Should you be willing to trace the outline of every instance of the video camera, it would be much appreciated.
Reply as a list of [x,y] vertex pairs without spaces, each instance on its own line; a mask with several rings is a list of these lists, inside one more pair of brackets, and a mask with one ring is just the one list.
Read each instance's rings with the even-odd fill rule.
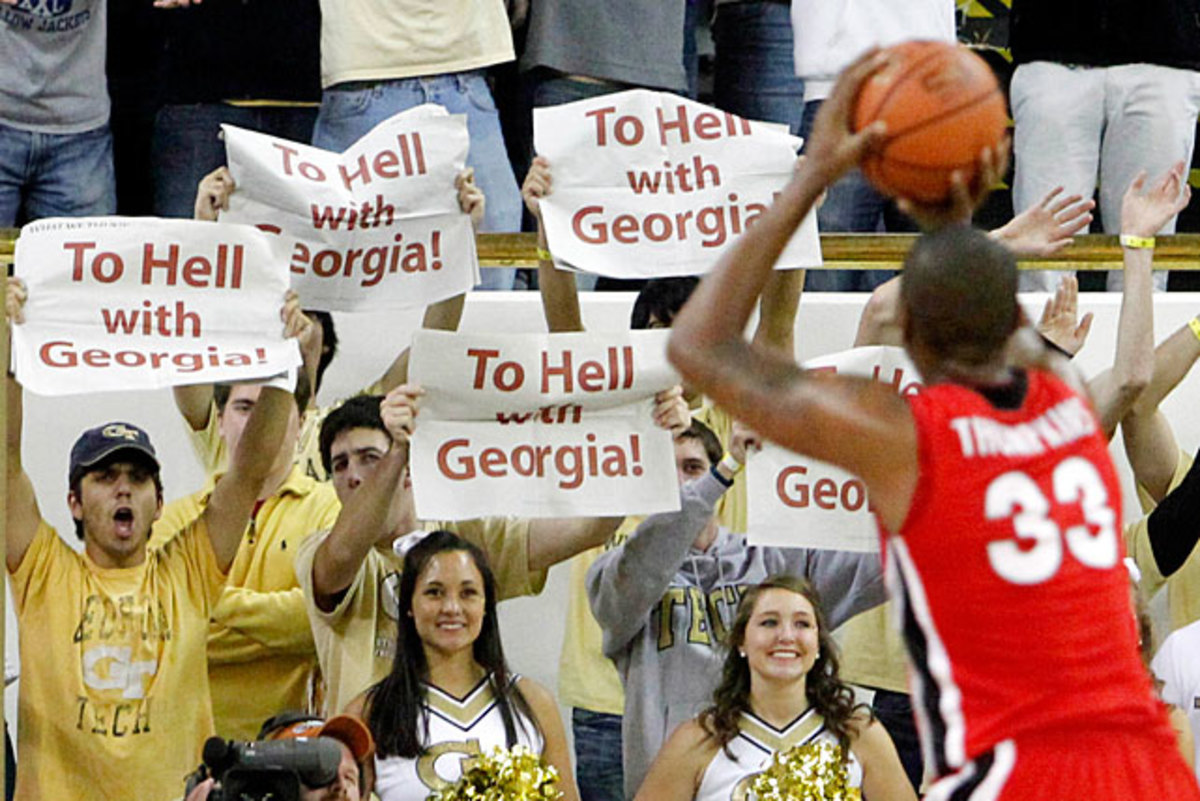
[[188,779],[184,797],[199,783],[210,777],[217,783],[208,797],[209,801],[300,801],[301,784],[309,788],[325,787],[337,780],[342,748],[336,740],[322,737],[306,740],[292,740],[237,742],[211,736],[203,747],[203,763]]

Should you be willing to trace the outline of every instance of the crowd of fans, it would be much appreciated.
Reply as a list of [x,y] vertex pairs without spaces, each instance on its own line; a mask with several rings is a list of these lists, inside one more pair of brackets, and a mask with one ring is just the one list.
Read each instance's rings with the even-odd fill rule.
[[[873,801],[906,800],[949,770],[917,737],[898,639],[886,624],[883,565],[878,554],[748,546],[745,466],[761,436],[690,385],[659,393],[653,418],[674,435],[681,510],[642,518],[417,520],[407,457],[424,391],[409,381],[406,342],[384,374],[351,399],[324,408],[315,401],[338,341],[332,318],[289,296],[280,317],[305,358],[294,392],[253,384],[180,386],[173,396],[211,480],[192,494],[161,486],[159,453],[137,425],[116,422],[83,432],[70,454],[68,502],[82,553],[45,523],[21,457],[37,435],[22,428],[22,388],[8,375],[7,568],[21,623],[16,798],[177,798],[207,735],[247,741],[283,709],[305,712],[270,736],[335,738],[344,756],[337,780],[305,798],[423,799],[455,783],[472,759],[494,746],[528,746],[556,769],[567,801],[742,798],[773,755],[807,743],[841,749],[849,780]],[[553,191],[552,165],[531,152],[529,109],[641,86],[696,96],[696,18],[711,11],[717,106],[827,143],[838,108],[837,75],[870,47],[910,38],[955,39],[955,6],[948,0],[907,3],[787,0],[627,0],[599,9],[575,0],[359,0],[326,2],[159,0],[135,13],[95,0],[0,0],[0,62],[15,79],[0,85],[0,228],[48,217],[116,214],[121,187],[152,186],[151,213],[213,220],[235,189],[218,135],[222,122],[341,151],[387,117],[428,101],[467,117],[471,145],[458,199],[481,231],[539,230],[538,286],[550,332],[583,331],[578,292],[597,287],[596,278],[557,271],[545,252],[538,201]],[[1157,408],[1200,355],[1200,323],[1193,321],[1153,349],[1152,237],[1171,230],[1189,198],[1186,176],[1200,103],[1200,33],[1174,0],[1158,0],[1129,18],[1074,1],[1078,15],[1046,12],[1039,0],[1014,0],[1015,218],[985,239],[934,241],[907,268],[967,247],[993,261],[1057,252],[1090,223],[1097,179],[1103,230],[1131,237],[1109,288],[1124,292],[1115,362],[1088,385],[1102,435],[1121,429],[1145,516],[1125,532],[1135,595],[1168,590],[1173,633],[1152,663],[1189,764],[1197,759],[1187,720],[1200,699],[1198,663],[1200,472]],[[854,346],[904,344],[914,302],[890,274],[790,271],[767,277],[754,343],[790,363],[801,289],[872,291]],[[572,560],[567,628],[556,694],[513,672],[505,659],[496,603],[540,591],[551,565]],[[985,185],[953,209],[900,211],[847,163],[830,178],[817,213],[822,231],[908,230],[969,216]],[[632,310],[631,328],[671,327],[699,282],[678,277],[645,283]],[[1037,326],[1046,347],[1070,358],[1086,340],[1088,321],[1075,320],[1075,282],[1064,280]],[[136,130],[109,128],[109,97],[136,86],[155,112],[140,163]],[[456,330],[464,306],[461,295],[428,307],[424,327]],[[106,44],[149,29],[152,55],[108,49]],[[5,299],[12,324],[19,326],[27,288],[10,278]],[[517,287],[514,270],[487,269],[482,289]],[[856,703],[851,682],[871,692],[874,706]],[[558,710],[569,707],[573,755]],[[205,781],[188,801],[213,792]],[[844,655],[831,636],[841,626]]]

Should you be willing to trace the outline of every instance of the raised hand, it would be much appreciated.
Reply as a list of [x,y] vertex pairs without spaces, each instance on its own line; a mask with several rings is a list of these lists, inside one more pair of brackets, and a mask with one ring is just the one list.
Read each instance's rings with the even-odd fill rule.
[[1123,197],[1121,213],[1121,234],[1146,238],[1153,237],[1175,216],[1187,206],[1191,196],[1191,191],[1184,178],[1185,166],[1182,161],[1177,163],[1146,190],[1147,175],[1144,170],[1137,175]]
[[203,178],[198,186],[194,209],[194,219],[198,220],[217,221],[220,211],[228,211],[229,198],[236,186],[231,174],[227,168],[223,166],[211,172]]
[[549,162],[544,156],[538,156],[534,158],[523,184],[521,191],[526,207],[541,225],[540,199],[550,194],[551,190],[551,178]]
[[23,309],[28,298],[28,292],[25,283],[20,279],[14,276],[8,276],[6,286],[6,314],[9,322],[19,324],[25,321]]
[[466,168],[455,177],[455,186],[458,192],[458,200],[461,211],[469,215],[471,219],[473,227],[477,229],[484,216],[486,205],[486,198],[482,190],[474,181],[474,168]]
[[1073,357],[1081,349],[1087,338],[1094,316],[1090,311],[1080,320],[1077,313],[1078,297],[1078,282],[1074,274],[1066,273],[1062,277],[1054,295],[1047,300],[1036,328],[1043,337]]
[[403,384],[387,394],[380,404],[381,418],[393,441],[397,443],[407,443],[415,430],[415,420],[419,413],[419,398],[426,393],[418,384]]
[[1085,200],[1079,195],[1059,197],[1064,190],[1060,185],[1046,194],[1040,202],[1022,212],[1001,228],[992,232],[992,236],[1018,255],[1043,257],[1054,254],[1072,243],[1075,234],[1086,230],[1093,218],[1091,213],[1096,203],[1090,198]]
[[691,422],[690,413],[681,386],[677,385],[669,389],[656,393],[653,417],[656,425],[669,431],[674,435],[678,434],[689,427]]

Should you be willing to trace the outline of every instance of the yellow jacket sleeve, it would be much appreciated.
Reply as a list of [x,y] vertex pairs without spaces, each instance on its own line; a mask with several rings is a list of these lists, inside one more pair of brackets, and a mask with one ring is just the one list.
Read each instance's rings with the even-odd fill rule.
[[264,656],[276,656],[282,653],[315,656],[315,648],[302,590],[298,587],[288,590],[263,592],[242,588],[225,587],[213,610],[209,636],[208,656],[211,663],[233,663],[251,661]]

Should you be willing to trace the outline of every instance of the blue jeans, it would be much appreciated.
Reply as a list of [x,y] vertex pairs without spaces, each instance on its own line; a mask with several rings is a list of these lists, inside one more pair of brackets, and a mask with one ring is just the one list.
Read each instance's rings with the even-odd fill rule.
[[790,17],[790,4],[760,0],[718,5],[712,29],[715,51],[714,102],[717,107],[745,118],[787,124],[793,134],[799,134],[804,114],[804,83],[794,74],[793,33]]
[[206,104],[168,105],[159,110],[154,121],[152,156],[155,214],[162,217],[191,218],[198,184],[205,175],[226,163],[225,145],[219,137],[221,123],[226,123],[293,141],[307,143],[311,140],[317,108],[239,107],[221,103]]
[[36,219],[57,216],[77,217],[111,215],[117,211],[111,135],[107,125],[77,134],[51,134],[32,132],[0,125],[0,227],[14,227]]
[[[467,165],[474,168],[476,182],[486,195],[485,215],[479,230],[491,232],[514,232],[520,229],[523,201],[507,155],[497,110],[484,74],[480,70],[442,75],[337,85],[324,90],[313,136],[313,145],[328,150],[342,152],[381,122],[405,110],[427,103],[442,105],[450,114],[466,114],[470,141]],[[483,269],[481,289],[512,289],[515,269]]]
[[[913,222],[900,213],[893,201],[880,193],[868,182],[860,171],[855,168],[828,188],[826,200],[818,212],[818,222],[821,232],[914,232],[918,229]],[[869,292],[896,275],[896,271],[884,270],[853,271],[849,270],[810,270],[806,276],[805,291],[862,291]],[[822,101],[813,101],[805,104],[800,135],[807,138]]]
[[575,745],[577,782],[581,801],[624,801],[621,716],[572,708],[572,726]]

